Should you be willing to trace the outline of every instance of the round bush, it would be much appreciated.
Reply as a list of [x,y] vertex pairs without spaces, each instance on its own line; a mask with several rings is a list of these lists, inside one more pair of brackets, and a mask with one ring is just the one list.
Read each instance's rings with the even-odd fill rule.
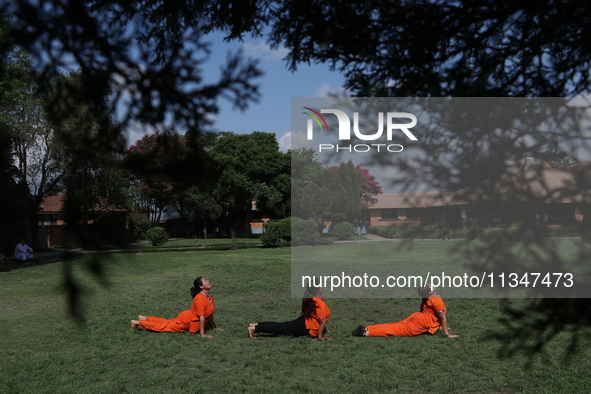
[[280,244],[282,239],[281,232],[282,234],[282,229],[280,224],[276,222],[268,222],[264,224],[265,232],[261,235],[260,239],[264,247],[278,247]]
[[318,237],[318,227],[317,223],[313,220],[306,220],[299,218],[292,217],[291,222],[292,226],[291,237],[292,245],[316,245]]
[[156,227],[149,229],[147,232],[147,237],[150,242],[152,246],[160,246],[167,242],[169,240],[169,236],[165,229],[161,227]]
[[277,223],[279,227],[278,231],[280,232],[280,237],[286,241],[290,241],[291,239],[291,217],[286,217],[288,218],[283,219],[278,222]]
[[353,239],[353,238],[355,234],[355,230],[353,224],[348,222],[343,222],[336,224],[333,229],[332,232],[336,238],[340,240]]

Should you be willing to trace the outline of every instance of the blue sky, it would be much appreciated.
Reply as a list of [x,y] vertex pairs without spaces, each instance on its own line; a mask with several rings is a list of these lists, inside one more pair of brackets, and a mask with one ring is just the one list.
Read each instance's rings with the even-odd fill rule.
[[[286,61],[282,60],[288,52],[284,47],[273,51],[263,38],[245,38],[243,42],[225,43],[221,34],[213,34],[207,37],[207,41],[211,42],[212,53],[208,61],[204,65],[204,74],[207,82],[214,82],[219,78],[220,68],[226,63],[229,52],[234,53],[241,48],[248,57],[259,59],[259,67],[264,72],[263,76],[257,79],[261,95],[258,103],[253,103],[243,112],[232,108],[232,104],[222,98],[219,102],[220,113],[216,116],[213,131],[229,131],[242,134],[258,131],[275,133],[280,144],[280,148],[285,151],[289,148],[289,137],[291,118],[291,97],[327,97],[331,91],[344,92],[343,86],[344,80],[343,76],[337,72],[330,72],[328,65],[300,65],[295,73],[288,70]],[[128,136],[130,144],[140,138],[141,134],[137,132],[131,131]]]

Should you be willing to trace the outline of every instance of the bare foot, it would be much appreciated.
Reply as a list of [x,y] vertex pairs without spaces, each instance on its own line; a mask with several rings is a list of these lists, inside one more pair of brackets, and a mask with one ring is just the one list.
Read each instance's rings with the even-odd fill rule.
[[142,321],[143,320],[147,320],[146,316],[140,315],[138,315],[138,320]]
[[130,324],[131,328],[131,331],[134,332],[135,332],[135,330],[139,325],[139,321],[137,320],[131,320]]
[[251,339],[256,339],[255,332],[255,328],[256,324],[250,324],[248,328],[249,335]]

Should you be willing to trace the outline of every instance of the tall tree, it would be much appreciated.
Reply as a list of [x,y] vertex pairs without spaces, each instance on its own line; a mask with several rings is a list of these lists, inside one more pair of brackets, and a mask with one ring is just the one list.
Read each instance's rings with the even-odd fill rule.
[[377,203],[377,199],[376,196],[383,193],[382,188],[378,181],[376,180],[375,176],[371,175],[369,170],[364,168],[360,164],[355,167],[356,172],[358,172],[361,176],[362,181],[361,188],[361,204],[363,208],[368,208]]
[[189,224],[189,235],[202,236],[207,240],[208,228],[208,224],[215,223],[222,217],[223,209],[220,203],[213,195],[212,190],[196,185],[185,187],[185,188],[179,192],[177,201],[178,205],[178,212],[182,218]]
[[[10,148],[5,157],[9,160],[3,164],[5,174],[10,173],[12,179],[9,183],[16,182],[19,186],[19,194],[26,194],[20,201],[26,204],[26,213],[32,233],[32,244],[37,245],[37,213],[44,198],[63,190],[62,180],[63,166],[57,158],[58,144],[54,137],[54,132],[47,118],[45,110],[48,94],[40,93],[34,77],[31,60],[27,53],[17,46],[6,47],[7,52],[2,56],[2,76],[0,83],[3,87],[0,99],[0,125],[5,143],[5,148]],[[12,242],[18,242],[18,238],[25,235],[21,227],[12,237]],[[2,37],[6,38],[6,34],[1,32]],[[16,218],[12,220],[21,221]]]
[[25,184],[18,183],[17,173],[14,161],[14,138],[15,134],[13,110],[19,101],[20,93],[26,84],[27,72],[29,61],[25,53],[14,45],[7,33],[8,26],[4,18],[0,18],[0,205],[4,208],[1,215],[4,225],[0,227],[0,252],[11,253],[18,239],[16,239],[23,231],[23,223],[27,216],[29,191]]
[[352,222],[361,217],[361,211],[362,207],[361,202],[361,194],[362,177],[355,169],[354,164],[350,161],[346,163],[342,163],[337,167],[328,167],[323,176],[323,180],[329,190],[329,197],[331,201],[330,214],[333,222],[337,223],[345,221]]
[[275,135],[271,133],[257,132],[241,135],[228,132],[220,132],[211,152],[213,159],[222,170],[218,180],[218,185],[214,194],[224,208],[227,220],[227,225],[232,229],[240,223],[248,223],[251,217],[252,203],[256,202],[257,209],[266,210],[277,215],[286,215],[289,205],[289,156],[279,151]]
[[292,215],[299,218],[316,220],[320,224],[321,220],[330,212],[331,201],[329,197],[331,192],[323,180],[323,175],[325,171],[321,163],[317,161],[314,149],[302,149],[291,150],[291,191]]
[[[257,9],[254,2],[221,9],[217,1],[191,2],[170,2],[162,3],[143,0],[123,1],[90,1],[64,2],[57,0],[3,2],[0,9],[3,14],[11,15],[12,35],[18,43],[31,52],[43,80],[62,69],[79,69],[82,82],[78,89],[70,90],[67,95],[84,97],[84,102],[94,102],[99,113],[103,112],[103,91],[112,91],[112,100],[107,104],[110,112],[117,115],[117,127],[103,130],[107,137],[115,137],[132,122],[144,123],[162,127],[170,125],[186,131],[189,144],[210,123],[211,115],[217,113],[217,100],[222,96],[243,110],[250,101],[258,99],[258,91],[252,80],[261,75],[255,62],[249,61],[241,54],[230,56],[217,81],[204,81],[201,66],[210,53],[203,34],[210,29],[209,20],[213,14],[222,15],[228,23],[238,23],[241,29],[257,28],[257,21],[248,20],[248,16],[257,17]],[[107,142],[109,138],[96,138],[95,143],[102,148],[101,142]]]
[[352,221],[361,218],[361,210],[368,207],[377,201],[375,197],[382,192],[381,186],[369,172],[360,165],[354,166],[352,162],[342,163],[338,166],[325,168],[316,159],[315,151],[311,149],[296,149],[291,152],[292,170],[292,214],[297,217],[308,219],[313,219],[319,222],[330,215],[333,222]]
[[183,136],[173,133],[157,133],[145,135],[134,144],[127,148],[125,155],[126,166],[131,169],[133,175],[137,180],[136,185],[141,201],[135,202],[146,207],[150,213],[154,224],[159,223],[162,214],[166,206],[175,202],[177,197],[176,186],[168,174],[168,169],[172,167],[175,161],[182,161],[187,154],[186,142]]

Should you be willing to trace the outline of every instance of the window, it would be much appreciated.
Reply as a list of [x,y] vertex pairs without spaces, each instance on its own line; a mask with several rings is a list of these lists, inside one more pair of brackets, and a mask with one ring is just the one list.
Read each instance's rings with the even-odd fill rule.
[[43,215],[39,215],[38,224],[41,226],[45,226],[56,225],[57,223],[57,215],[53,214],[45,214]]
[[394,219],[398,219],[398,209],[382,209],[381,212],[381,219],[383,220]]
[[406,220],[414,220],[421,219],[423,210],[420,208],[410,208],[406,210]]

